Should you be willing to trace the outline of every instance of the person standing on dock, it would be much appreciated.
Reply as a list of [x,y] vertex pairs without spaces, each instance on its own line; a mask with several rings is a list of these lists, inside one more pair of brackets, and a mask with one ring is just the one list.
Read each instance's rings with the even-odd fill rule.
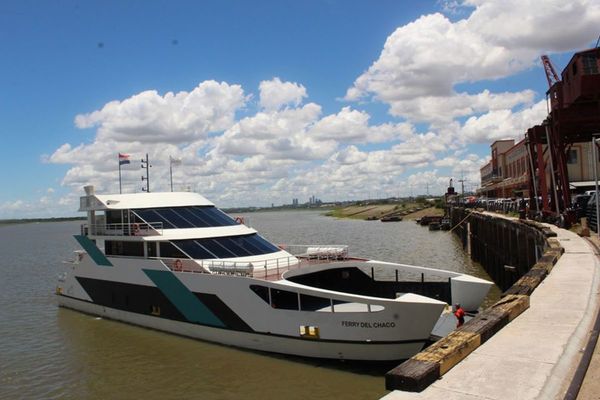
[[457,324],[456,328],[459,328],[464,324],[465,312],[461,306],[461,305],[457,303],[455,306],[456,308],[454,314],[457,319]]

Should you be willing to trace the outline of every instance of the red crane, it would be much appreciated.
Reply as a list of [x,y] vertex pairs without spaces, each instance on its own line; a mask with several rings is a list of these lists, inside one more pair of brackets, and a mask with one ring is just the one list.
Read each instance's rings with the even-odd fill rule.
[[542,64],[543,64],[547,80],[550,88],[556,83],[560,81],[560,80],[548,56],[546,55],[542,55],[541,58]]
[[[527,139],[530,162],[530,195],[540,196],[542,200],[542,211],[545,216],[555,215],[564,217],[565,223],[569,223],[574,214],[571,209],[571,187],[567,162],[567,153],[573,143],[590,142],[596,133],[600,131],[600,68],[600,47],[576,52],[563,70],[560,78],[548,57],[542,54],[541,58],[549,88],[546,94],[550,104],[548,117],[540,124],[527,130]],[[537,199],[531,197],[531,204],[537,204]],[[549,168],[550,180],[545,176]]]

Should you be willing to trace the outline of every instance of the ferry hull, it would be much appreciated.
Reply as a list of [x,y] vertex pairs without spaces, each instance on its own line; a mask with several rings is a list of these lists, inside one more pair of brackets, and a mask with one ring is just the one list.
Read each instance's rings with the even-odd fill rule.
[[426,341],[371,342],[341,341],[297,338],[265,333],[243,332],[166,319],[158,317],[125,311],[103,306],[63,295],[58,295],[60,306],[109,319],[210,342],[237,347],[261,351],[306,357],[347,360],[389,361],[406,359],[420,351]]

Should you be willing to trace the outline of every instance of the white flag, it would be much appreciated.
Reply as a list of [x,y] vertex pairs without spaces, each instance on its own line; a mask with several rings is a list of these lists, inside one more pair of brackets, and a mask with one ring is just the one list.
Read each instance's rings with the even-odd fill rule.
[[171,165],[181,165],[182,161],[182,159],[180,158],[174,158],[170,156],[170,161]]

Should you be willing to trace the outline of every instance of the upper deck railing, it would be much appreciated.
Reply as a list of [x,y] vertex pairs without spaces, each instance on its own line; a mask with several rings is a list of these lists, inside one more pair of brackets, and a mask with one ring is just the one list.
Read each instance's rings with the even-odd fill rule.
[[83,235],[110,236],[158,236],[163,234],[163,222],[151,222],[149,223],[123,223],[101,224],[82,224],[81,229]]
[[[282,273],[289,270],[300,268],[309,264],[331,261],[341,261],[348,258],[348,246],[333,245],[327,246],[297,245],[279,245],[280,248],[292,254],[291,256],[277,257],[269,258],[257,261],[235,261],[215,259],[211,260],[200,260],[196,261],[192,260],[168,260],[165,264],[170,269],[175,271],[192,272],[209,272],[214,274],[244,276],[268,280],[275,280],[280,279]],[[188,268],[180,268],[184,263],[188,263]],[[190,264],[191,261],[197,264]]]

